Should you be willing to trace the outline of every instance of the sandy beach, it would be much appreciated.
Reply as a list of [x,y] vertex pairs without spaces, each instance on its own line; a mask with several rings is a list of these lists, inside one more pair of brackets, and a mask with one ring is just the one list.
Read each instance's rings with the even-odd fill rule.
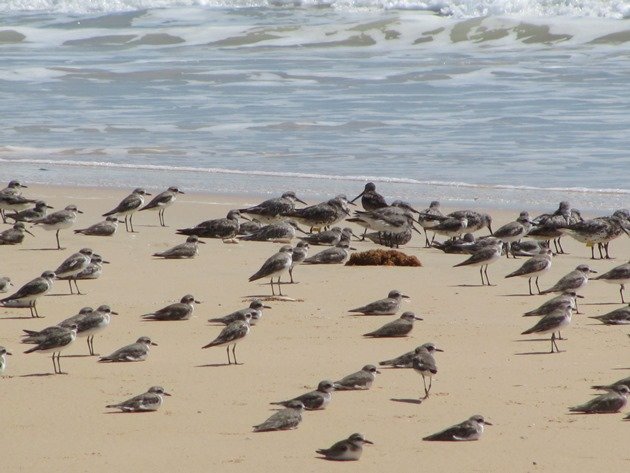
[[[592,398],[591,384],[606,384],[630,375],[630,328],[604,325],[590,318],[620,307],[619,286],[591,280],[571,325],[563,331],[559,354],[549,354],[549,336],[520,336],[539,319],[521,316],[553,296],[529,296],[526,278],[503,278],[526,260],[502,258],[488,269],[492,287],[481,287],[478,268],[452,268],[467,257],[424,248],[424,238],[418,235],[402,250],[421,259],[420,268],[321,266],[298,266],[293,273],[299,284],[283,286],[283,292],[297,301],[274,301],[237,351],[239,366],[228,366],[224,347],[200,349],[222,330],[206,321],[247,306],[253,296],[270,294],[269,286],[247,280],[281,244],[249,242],[230,244],[207,238],[195,260],[163,260],[150,256],[185,240],[173,232],[211,218],[223,218],[229,209],[257,203],[250,198],[186,194],[165,212],[167,228],[159,227],[156,213],[144,212],[134,215],[135,234],[126,233],[123,223],[112,238],[90,237],[61,231],[62,252],[55,250],[55,234],[35,227],[20,246],[0,246],[0,276],[10,276],[17,288],[47,270],[54,270],[68,255],[88,246],[111,262],[98,280],[79,282],[84,295],[69,295],[66,281],[56,281],[51,293],[37,302],[42,319],[31,318],[27,309],[0,309],[0,344],[13,353],[3,379],[0,420],[5,432],[2,466],[4,472],[25,471],[248,471],[468,471],[495,472],[627,470],[630,466],[627,444],[630,422],[621,420],[630,409],[611,415],[571,415],[567,408]],[[321,379],[337,380],[367,364],[393,358],[430,340],[445,351],[436,355],[439,369],[429,399],[419,404],[423,380],[411,369],[383,369],[370,391],[336,392],[326,410],[305,413],[298,430],[254,434],[251,429],[274,412],[268,402],[288,399],[315,388]],[[157,343],[145,362],[104,364],[89,356],[84,337],[78,339],[62,354],[61,363],[66,375],[53,375],[50,355],[22,353],[30,346],[19,344],[23,329],[41,330],[77,313],[81,307],[108,304],[119,314],[95,339],[95,351],[104,356],[146,334]],[[57,210],[73,203],[82,211],[75,229],[92,225],[129,193],[124,190],[31,186],[24,195],[45,200]],[[370,339],[361,336],[397,316],[351,316],[347,310],[386,296],[390,289],[398,289],[412,298],[403,307],[423,318],[406,338]],[[562,243],[568,254],[555,257],[551,271],[539,279],[544,290],[582,262],[601,273],[629,260],[630,239],[624,235],[610,244],[613,260],[590,260],[590,249],[566,236]],[[474,415],[482,413],[492,424],[479,442],[423,442],[421,438]],[[104,407],[143,392],[158,384],[172,394],[158,412],[142,414],[113,413]],[[360,462],[337,463],[320,460],[314,450],[327,447],[357,431],[375,444],[366,446]],[[139,316],[176,301],[189,292],[202,301],[190,320],[177,322],[145,322]],[[518,212],[492,212],[495,228],[516,218]],[[557,201],[543,209],[526,209],[533,215],[556,209]],[[356,242],[358,251],[376,247],[370,242]]]

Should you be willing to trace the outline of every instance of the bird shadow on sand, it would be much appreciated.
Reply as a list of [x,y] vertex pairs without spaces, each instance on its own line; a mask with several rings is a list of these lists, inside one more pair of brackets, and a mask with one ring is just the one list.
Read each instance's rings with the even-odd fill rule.
[[[212,364],[197,365],[194,367],[201,368],[206,368],[215,367],[213,368],[222,367],[226,367],[234,365],[232,362],[232,364],[224,363],[210,363]],[[241,364],[243,363],[236,365],[237,366],[243,365]]]
[[395,402],[411,404],[415,404],[419,405],[423,403],[423,400],[419,399],[403,398],[390,398],[391,401]]
[[565,350],[561,350],[558,352],[543,351],[527,352],[522,352],[514,353],[514,355],[519,356],[541,355],[550,355],[558,353],[563,353],[564,351]]
[[242,296],[243,300],[249,301],[257,299],[258,300],[268,302],[303,302],[303,299],[296,299],[288,296],[282,295],[269,295],[254,294],[250,295],[246,295]]
[[582,302],[581,301],[580,306],[607,306],[611,305],[616,306],[614,305],[619,305],[624,306],[622,305],[627,304],[627,302],[623,303],[619,302],[608,302],[586,303]]
[[37,317],[33,317],[29,315],[30,316],[14,316],[4,317],[0,317],[0,320],[16,320],[29,319],[33,319],[44,318],[43,316]]
[[502,296],[507,297],[532,297],[536,295],[531,295],[527,293],[521,293],[517,294],[502,294]]
[[59,248],[61,249],[55,248],[20,248],[19,252],[20,251],[62,251],[66,249],[67,248]]
[[154,411],[148,411],[150,410],[142,411],[123,411],[117,410],[119,411],[107,411],[103,412],[103,414],[108,415],[128,414],[140,414],[150,412],[156,412]]
[[86,354],[76,354],[72,355],[64,355],[61,357],[66,358],[86,358],[102,356],[99,354],[92,355]]
[[[31,374],[21,375],[20,377],[24,378],[33,377],[40,377],[55,376],[55,373],[35,373]],[[61,373],[64,374],[68,374],[66,373]]]
[[460,284],[458,285],[453,285],[449,287],[453,287],[470,288],[481,287],[494,287],[497,285],[491,284],[490,286],[483,284]]

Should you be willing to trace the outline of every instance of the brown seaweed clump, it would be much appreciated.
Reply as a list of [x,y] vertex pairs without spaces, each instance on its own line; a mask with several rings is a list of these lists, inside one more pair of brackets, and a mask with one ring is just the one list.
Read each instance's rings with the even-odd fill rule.
[[381,266],[411,266],[418,267],[422,266],[420,260],[415,256],[411,256],[397,250],[388,250],[376,249],[352,254],[346,264],[348,266],[366,266],[370,265]]

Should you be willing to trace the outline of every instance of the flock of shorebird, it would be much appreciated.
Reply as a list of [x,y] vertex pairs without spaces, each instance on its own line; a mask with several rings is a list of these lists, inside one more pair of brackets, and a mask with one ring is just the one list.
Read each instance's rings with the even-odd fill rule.
[[[196,257],[203,238],[219,238],[228,244],[243,241],[269,241],[285,243],[278,252],[270,256],[248,281],[269,280],[272,296],[283,298],[282,285],[294,282],[293,271],[297,265],[345,263],[350,255],[352,238],[372,241],[378,244],[397,248],[409,242],[414,232],[421,233],[416,224],[425,230],[425,246],[470,256],[456,266],[478,266],[482,285],[490,285],[487,267],[504,255],[529,257],[519,268],[504,277],[527,277],[529,294],[533,295],[532,281],[539,294],[560,294],[524,315],[541,317],[537,323],[522,334],[551,334],[551,353],[559,351],[556,340],[562,339],[560,331],[570,323],[573,312],[578,310],[578,298],[594,270],[582,263],[547,289],[541,291],[538,278],[550,270],[554,255],[564,253],[560,240],[566,234],[590,247],[592,260],[597,246],[600,259],[610,259],[609,244],[614,239],[630,232],[630,211],[620,209],[611,215],[586,220],[565,201],[556,211],[533,218],[526,212],[521,212],[517,219],[493,231],[491,216],[466,209],[443,216],[437,201],[421,212],[401,200],[388,204],[372,182],[351,201],[344,194],[312,206],[296,208],[296,201],[306,205],[294,192],[288,192],[253,207],[231,210],[226,217],[204,221],[193,227],[178,229],[176,234],[187,236],[186,241],[167,250],[152,255],[157,258],[178,259]],[[75,205],[69,205],[59,212],[47,213],[51,207],[43,201],[24,198],[20,191],[27,186],[12,180],[8,187],[0,191],[0,213],[4,223],[12,221],[12,227],[0,233],[0,245],[19,245],[30,232],[27,224],[55,232],[57,249],[61,250],[60,231],[72,228],[80,211]],[[81,294],[77,280],[99,278],[107,261],[88,247],[65,258],[54,271],[47,270],[0,301],[0,306],[8,308],[29,308],[32,317],[39,317],[37,300],[49,292],[55,280],[66,279],[71,293]],[[21,342],[35,345],[24,353],[51,353],[55,373],[62,373],[59,354],[79,336],[86,337],[90,355],[94,355],[94,335],[108,326],[114,311],[106,304],[94,309],[86,307],[77,314],[41,331],[26,330]],[[326,408],[334,390],[370,389],[378,371],[375,365],[368,364],[338,381],[322,380],[315,390],[288,400],[272,403],[284,407],[253,429],[257,432],[296,428],[302,419],[302,411]],[[157,212],[160,226],[166,226],[164,212],[183,191],[171,186],[145,205],[144,198],[151,195],[139,187],[104,215],[105,220],[73,232],[88,236],[112,236],[123,221],[128,232],[134,232],[133,217],[136,211],[152,210]],[[245,338],[268,306],[256,298],[248,307],[208,321],[225,325],[217,337],[202,348],[225,346],[229,364],[237,364],[236,345]],[[414,350],[381,362],[381,366],[413,369],[423,380],[424,393],[420,400],[429,398],[433,376],[438,372],[434,353],[442,351],[432,343],[425,343]],[[618,412],[625,407],[630,390],[630,377],[609,385],[593,387],[606,393],[569,410],[589,413]],[[428,437],[423,440],[476,440],[490,423],[478,414],[465,421]],[[156,411],[168,394],[161,386],[153,386],[147,392],[123,402],[106,406],[126,412]],[[317,450],[324,458],[336,460],[357,460],[361,455],[363,445],[371,443],[358,432],[326,449]],[[186,320],[191,317],[197,300],[191,295],[185,295],[179,302],[143,315],[143,319],[163,321]],[[397,290],[391,290],[387,297],[350,310],[355,315],[394,315],[400,310],[402,300],[409,297]],[[133,343],[100,358],[99,362],[131,362],[145,360],[153,343],[149,337],[140,337]],[[410,333],[418,316],[407,310],[397,319],[365,334],[364,337],[404,337]],[[623,305],[625,284],[630,281],[629,262],[614,267],[594,279],[618,285]],[[630,324],[630,306],[625,306],[595,318],[606,324]],[[350,228],[336,226],[345,220],[365,228],[361,237]],[[9,292],[12,285],[10,277],[0,277],[0,292]],[[7,350],[0,346],[0,375],[5,372]],[[349,207],[360,198],[363,209],[351,212]],[[309,257],[310,246],[327,246],[321,251]],[[488,228],[489,236],[475,237],[474,232]],[[295,247],[288,244],[297,237],[300,241]],[[436,235],[446,237],[444,242],[435,241]],[[291,281],[280,282],[287,273]]]

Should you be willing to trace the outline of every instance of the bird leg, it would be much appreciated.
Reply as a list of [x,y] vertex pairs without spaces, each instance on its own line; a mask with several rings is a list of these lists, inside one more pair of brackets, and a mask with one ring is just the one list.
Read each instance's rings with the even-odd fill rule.
[[228,358],[228,364],[231,364],[231,361],[229,351],[229,345],[227,345],[226,348],[226,350]]
[[56,232],[57,249],[60,250],[64,249],[60,246],[59,234],[60,230],[58,229]]
[[239,365],[238,364],[235,353],[236,344],[234,344],[233,347],[232,351],[234,360],[235,360],[234,363],[235,365]]
[[623,295],[625,287],[624,284],[621,284],[620,291],[621,298],[622,302],[622,304],[625,304],[624,295]]
[[529,290],[529,294],[532,295],[533,295],[533,293],[531,287],[531,278],[532,280],[531,276],[528,280]]
[[274,288],[273,283],[274,285],[273,280],[273,276],[270,280],[270,284],[272,292],[272,295],[276,295],[275,294]]
[[278,276],[278,280],[277,283],[279,291],[279,295],[281,296],[283,295],[281,289],[280,276]]
[[538,292],[539,295],[541,292],[541,291],[538,284],[538,276],[537,276],[535,281]]
[[555,332],[553,332],[551,338],[551,353],[554,353],[554,346],[558,354],[560,351],[555,341]]
[[488,284],[488,286],[491,286],[491,284],[489,280],[488,273],[487,274],[488,265],[486,264],[484,269],[484,273],[486,277],[486,280]]
[[483,275],[483,266],[484,265],[480,266],[480,274],[482,282],[482,286],[486,284],[485,283]]
[[74,283],[77,290],[77,294],[79,295],[83,295],[82,294],[79,289],[77,284],[77,280],[76,277],[72,278],[73,281],[74,279]]

